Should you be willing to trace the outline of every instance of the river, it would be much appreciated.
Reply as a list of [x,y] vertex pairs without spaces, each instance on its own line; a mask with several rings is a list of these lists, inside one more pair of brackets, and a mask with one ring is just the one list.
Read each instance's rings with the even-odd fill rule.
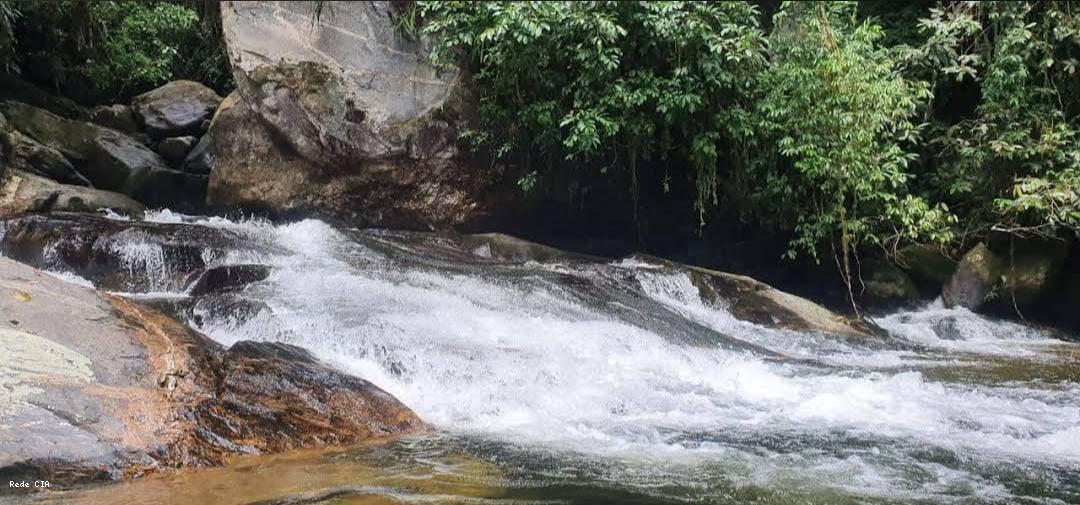
[[[206,259],[212,264],[261,263],[273,267],[269,278],[246,287],[238,296],[257,310],[244,316],[197,305],[184,314],[191,325],[225,345],[244,339],[282,341],[305,347],[330,364],[365,378],[398,397],[435,428],[432,434],[357,449],[242,460],[230,467],[38,495],[35,503],[715,503],[719,504],[888,503],[1080,503],[1080,345],[1035,328],[934,304],[874,318],[889,337],[860,339],[768,328],[735,319],[723,301],[704,302],[688,275],[642,257],[609,261],[547,260],[499,261],[483,246],[465,256],[451,254],[436,235],[337,229],[316,219],[276,225],[262,221],[186,217],[161,210],[147,219],[229,229],[261,245]],[[147,275],[146,291],[126,294],[152,303],[169,303],[187,295],[154,280],[170,267],[155,249],[135,241],[123,247],[130,269]],[[86,282],[66,273],[56,274],[74,282]]]

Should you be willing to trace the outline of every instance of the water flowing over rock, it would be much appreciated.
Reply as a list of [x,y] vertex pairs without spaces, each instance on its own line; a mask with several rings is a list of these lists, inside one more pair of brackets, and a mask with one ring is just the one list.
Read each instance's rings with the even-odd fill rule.
[[412,40],[396,31],[392,2],[328,2],[317,19],[312,4],[292,2],[222,2],[224,34],[239,97],[228,99],[211,126],[216,157],[207,200],[212,205],[238,204],[253,207],[320,212],[358,224],[423,229],[433,228],[474,227],[492,218],[494,197],[492,189],[500,177],[485,163],[477,163],[458,149],[456,136],[472,109],[457,69],[439,70],[426,62],[427,48],[424,40]]
[[240,342],[226,349],[162,313],[126,299],[67,283],[8,259],[0,258],[0,339],[6,352],[0,358],[0,382],[7,394],[0,404],[0,474],[5,480],[46,479],[60,486],[79,482],[135,476],[176,467],[219,465],[230,455],[277,452],[296,448],[346,444],[422,430],[424,425],[407,407],[366,381],[333,370],[299,348],[283,344]]
[[[541,496],[580,504],[617,485],[612,503],[673,503],[691,498],[704,503],[742,503],[747,496],[768,503],[893,500],[932,503],[990,497],[990,503],[1067,502],[1080,491],[1076,344],[1029,326],[996,320],[936,303],[875,318],[873,332],[810,302],[742,276],[710,271],[640,255],[614,260],[572,253],[499,234],[480,235],[340,228],[312,219],[275,224],[260,219],[234,220],[149,211],[143,221],[65,215],[28,217],[8,222],[4,240],[4,254],[46,257],[84,230],[115,257],[140,261],[102,261],[99,268],[52,266],[60,277],[104,287],[117,269],[139,289],[127,295],[170,312],[222,346],[233,346],[237,367],[223,364],[226,382],[241,392],[262,381],[230,374],[265,370],[265,359],[290,359],[274,375],[313,358],[371,381],[407,405],[436,430],[389,446],[326,457],[331,469],[340,461],[367,457],[402,474],[402,458],[437,462],[435,472],[407,473],[412,480],[459,479],[454,461],[462,453],[479,456],[505,474],[485,479],[499,488],[492,498]],[[352,474],[334,485],[312,482],[267,498],[288,504],[323,495],[395,500],[429,499]],[[281,403],[242,398],[229,403],[250,414],[251,423],[233,433],[267,434],[262,414],[281,406],[308,405],[317,413],[330,404],[364,408],[324,396],[295,394],[281,383]],[[186,258],[199,257],[194,268],[166,260],[164,270],[140,267],[180,249],[180,239],[191,242]],[[196,419],[220,428],[236,424],[230,413],[209,409],[192,413]],[[213,270],[225,280],[222,289],[196,293],[191,282]],[[555,488],[582,490],[588,496],[552,494]],[[186,476],[167,489],[188,489],[194,479]],[[255,444],[229,439],[238,451]],[[290,423],[295,411],[286,409],[279,419]]]

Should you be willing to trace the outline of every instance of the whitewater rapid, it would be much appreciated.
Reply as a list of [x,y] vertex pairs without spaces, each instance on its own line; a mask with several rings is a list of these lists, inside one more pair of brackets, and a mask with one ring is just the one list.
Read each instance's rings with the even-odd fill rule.
[[[530,262],[501,265],[446,265],[377,232],[341,231],[314,219],[276,226],[259,220],[189,219],[166,211],[149,214],[148,220],[225,228],[272,247],[204,258],[212,265],[258,262],[272,266],[270,278],[246,287],[241,296],[264,307],[252,317],[237,318],[196,310],[191,324],[225,345],[241,340],[277,340],[305,347],[333,365],[365,378],[398,397],[432,425],[448,433],[557,452],[613,465],[614,477],[649,482],[648,471],[678,476],[681,485],[707,487],[709,479],[721,478],[734,483],[831,490],[861,496],[940,501],[964,498],[1011,501],[1024,495],[1008,482],[1012,471],[1043,472],[1050,481],[1080,477],[1080,384],[1074,381],[938,380],[929,371],[944,367],[988,367],[1017,360],[1036,366],[1080,354],[1080,348],[1022,325],[986,319],[962,309],[945,309],[940,303],[875,319],[890,334],[891,345],[869,345],[831,335],[771,329],[735,319],[723,303],[705,303],[687,275],[636,260],[604,263]],[[150,245],[130,244],[124,251],[132,269],[167,269]],[[685,328],[705,328],[747,344],[739,346]],[[151,282],[143,296],[182,296]],[[1065,482],[1066,496],[1077,496],[1079,484]],[[626,306],[623,296],[645,297],[640,305]],[[584,296],[581,286],[601,286]]]

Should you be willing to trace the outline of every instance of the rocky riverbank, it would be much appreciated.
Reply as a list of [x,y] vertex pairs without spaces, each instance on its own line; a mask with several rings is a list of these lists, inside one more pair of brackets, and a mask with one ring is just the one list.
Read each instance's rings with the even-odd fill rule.
[[69,283],[10,259],[0,257],[0,339],[4,352],[0,364],[0,383],[7,393],[0,402],[0,475],[5,481],[46,480],[61,486],[92,481],[135,477],[174,468],[222,465],[232,455],[273,453],[300,448],[344,445],[422,431],[425,425],[402,403],[368,382],[327,367],[303,349],[284,344],[244,341],[225,348],[162,312],[128,299]]

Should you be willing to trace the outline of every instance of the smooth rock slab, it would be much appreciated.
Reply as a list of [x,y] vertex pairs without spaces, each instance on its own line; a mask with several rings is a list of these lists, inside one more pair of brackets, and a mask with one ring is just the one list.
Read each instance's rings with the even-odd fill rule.
[[[228,350],[162,313],[129,300],[70,284],[8,259],[0,257],[0,343],[7,351],[0,355],[0,385],[7,393],[0,397],[0,478],[7,480],[48,479],[55,485],[137,476],[170,468],[221,465],[232,454],[277,452],[295,448],[351,444],[379,437],[422,431],[425,425],[405,406],[370,383],[329,368],[302,349],[283,344],[240,342]],[[0,486],[0,494],[13,492]]]

